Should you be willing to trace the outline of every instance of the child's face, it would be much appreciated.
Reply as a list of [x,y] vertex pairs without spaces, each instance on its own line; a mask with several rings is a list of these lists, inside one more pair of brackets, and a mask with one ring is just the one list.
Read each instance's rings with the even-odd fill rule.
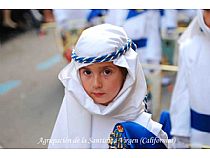
[[95,103],[101,104],[107,106],[117,95],[121,89],[123,85],[125,78],[126,77],[121,68],[115,65],[111,62],[104,62],[102,63],[97,63],[89,65],[90,66],[82,67],[79,71],[79,72],[82,84],[87,94],[93,99]]
[[208,9],[209,10],[204,10],[204,20],[206,25],[210,28],[210,10]]

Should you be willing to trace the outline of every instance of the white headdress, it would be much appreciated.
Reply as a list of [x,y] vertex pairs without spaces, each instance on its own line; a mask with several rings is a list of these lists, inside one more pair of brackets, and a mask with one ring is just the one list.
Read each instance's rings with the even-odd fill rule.
[[193,37],[198,34],[199,34],[201,30],[199,29],[203,29],[202,30],[205,34],[206,35],[209,37],[210,37],[210,28],[207,27],[204,21],[204,19],[203,14],[204,10],[198,10],[197,13],[197,15],[190,24],[186,30],[180,38],[179,41],[179,43],[181,43],[187,40],[191,40],[192,38]]

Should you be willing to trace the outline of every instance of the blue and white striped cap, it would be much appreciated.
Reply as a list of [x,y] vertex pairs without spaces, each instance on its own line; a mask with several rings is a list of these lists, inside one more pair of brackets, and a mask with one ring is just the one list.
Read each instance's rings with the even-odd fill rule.
[[72,59],[77,62],[80,63],[94,63],[107,62],[112,61],[118,58],[125,53],[131,48],[135,51],[137,47],[135,43],[134,43],[129,39],[128,39],[126,44],[123,47],[119,49],[115,52],[114,52],[107,54],[99,56],[91,57],[85,57],[77,56],[76,52],[77,51],[73,50],[72,55]]
[[110,24],[101,24],[103,25],[98,25],[87,29],[82,33],[72,53],[72,58],[75,62],[83,64],[94,63],[106,62],[113,61],[117,59],[127,52],[131,47],[134,51],[136,49],[136,45],[132,42],[132,40],[128,38],[126,33],[122,27],[115,26]]

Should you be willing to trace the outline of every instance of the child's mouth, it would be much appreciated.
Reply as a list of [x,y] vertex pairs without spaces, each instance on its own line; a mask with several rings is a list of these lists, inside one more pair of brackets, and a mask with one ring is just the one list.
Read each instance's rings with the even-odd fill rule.
[[104,95],[106,93],[91,93],[96,97],[100,97]]

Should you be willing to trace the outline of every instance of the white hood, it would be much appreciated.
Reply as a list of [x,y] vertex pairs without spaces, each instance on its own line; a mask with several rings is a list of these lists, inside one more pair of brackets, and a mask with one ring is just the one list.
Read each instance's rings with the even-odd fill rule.
[[210,37],[210,30],[206,25],[204,21],[203,14],[204,10],[198,10],[197,13],[197,15],[190,24],[186,30],[180,38],[178,42],[181,44],[182,43],[188,40],[189,40],[193,39],[191,38],[197,35],[198,33],[199,35],[200,29],[198,28],[201,28],[204,32],[206,36]]
[[[78,69],[91,64],[81,64],[73,61],[63,69],[59,75],[59,78],[67,90],[72,93],[80,105],[93,114],[103,115],[107,115],[116,118],[124,120],[134,120],[140,113],[144,108],[142,102],[146,94],[146,84],[142,68],[138,59],[137,54],[132,48],[112,63],[119,66],[124,67],[128,70],[128,74],[125,82],[123,87],[120,92],[113,101],[106,107],[101,110],[99,105],[94,103],[92,99],[88,96],[84,90],[80,81],[79,73]],[[127,41],[127,36],[122,28],[107,24],[102,25],[90,28],[84,31],[77,43],[75,50],[78,56],[84,56],[83,53],[87,56],[97,56],[107,54],[107,52],[113,52],[122,47]],[[102,28],[104,31],[103,33],[101,30]]]

